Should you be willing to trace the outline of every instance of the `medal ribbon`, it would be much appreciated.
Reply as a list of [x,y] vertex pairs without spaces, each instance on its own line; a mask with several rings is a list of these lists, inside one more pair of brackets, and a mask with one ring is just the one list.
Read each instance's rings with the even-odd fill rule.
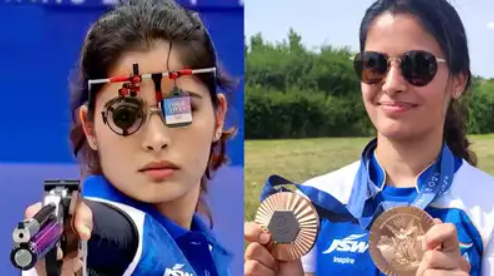
[[314,204],[320,215],[322,210],[329,212],[337,216],[347,217],[351,216],[344,204],[328,193],[325,192],[313,187],[298,184],[288,180],[278,175],[271,175],[267,180],[261,192],[260,200],[261,202],[271,195],[280,192],[288,191],[293,192],[288,189],[280,186],[287,185],[295,187],[306,196],[308,197],[312,204]]
[[377,194],[380,193],[380,188],[374,184],[369,175],[369,167],[373,151],[377,145],[377,139],[374,139],[367,145],[361,158],[361,164],[356,176],[349,201],[346,205],[341,202],[330,194],[313,187],[297,184],[278,175],[271,175],[267,180],[262,190],[260,198],[261,202],[274,193],[286,191],[291,191],[281,186],[285,185],[294,186],[307,197],[317,207],[319,214],[322,209],[335,215],[346,217],[351,216],[356,219],[363,229],[370,229],[371,222],[383,212],[396,206],[405,205],[416,207],[423,210],[433,201],[445,193],[451,186],[455,169],[455,162],[454,157],[448,146],[444,144],[437,162],[433,165],[432,172],[427,175],[426,181],[418,181],[419,193],[413,202],[398,203],[385,201],[377,205],[374,199]]
[[401,203],[383,202],[376,206],[374,198],[380,191],[379,187],[370,179],[369,172],[369,166],[372,158],[372,154],[377,145],[377,139],[375,139],[367,145],[361,158],[361,164],[354,183],[351,196],[347,205],[348,210],[358,221],[361,226],[365,229],[369,229],[373,220],[379,216],[383,212],[394,207],[401,205],[416,207],[423,210],[433,201],[445,193],[451,186],[455,169],[455,162],[453,154],[447,145],[444,144],[437,161],[433,166],[432,171],[427,177],[425,181],[418,181],[418,194],[413,202]]

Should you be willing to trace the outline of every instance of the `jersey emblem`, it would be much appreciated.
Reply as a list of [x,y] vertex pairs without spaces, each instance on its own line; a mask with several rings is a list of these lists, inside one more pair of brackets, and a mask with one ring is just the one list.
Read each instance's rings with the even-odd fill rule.
[[365,252],[368,248],[369,246],[367,242],[358,240],[367,235],[366,233],[363,234],[353,234],[349,236],[342,239],[334,239],[332,243],[328,249],[321,254],[329,254],[333,252],[334,251],[342,252],[361,253]]

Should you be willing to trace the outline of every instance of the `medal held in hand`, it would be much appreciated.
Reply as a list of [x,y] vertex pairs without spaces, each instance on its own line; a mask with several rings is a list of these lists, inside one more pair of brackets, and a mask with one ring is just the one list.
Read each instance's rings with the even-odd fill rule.
[[278,260],[283,261],[291,261],[299,259],[310,251],[315,244],[319,231],[319,217],[316,209],[309,200],[293,192],[280,192],[267,197],[262,203],[258,210],[255,218],[255,222],[261,225],[271,233],[272,240],[270,247],[271,254]]
[[377,139],[375,139],[365,147],[359,170],[354,182],[354,190],[346,205],[349,211],[363,229],[369,230],[369,252],[374,263],[379,270],[390,276],[414,276],[425,254],[424,241],[426,232],[434,225],[433,218],[424,211],[430,204],[448,192],[452,184],[458,164],[455,157],[447,145],[443,144],[442,149],[433,165],[429,166],[416,180],[417,195],[404,202],[397,202],[384,200],[377,205],[375,201],[376,196],[382,192],[382,185],[376,185],[370,177],[368,169],[372,166],[373,153],[377,146]]
[[379,269],[381,271],[390,276],[415,276],[417,270],[425,252],[423,246],[426,232],[433,226],[433,219],[427,213],[416,207],[405,206],[390,209],[379,216],[372,225],[369,236],[369,251],[373,261]]

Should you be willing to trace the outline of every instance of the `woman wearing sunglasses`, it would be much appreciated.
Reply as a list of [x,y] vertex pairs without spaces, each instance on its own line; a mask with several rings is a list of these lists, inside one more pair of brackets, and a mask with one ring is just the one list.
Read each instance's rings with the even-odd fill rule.
[[[315,188],[327,202],[316,202],[317,196],[308,197],[318,206],[343,206],[346,213],[338,211],[321,216],[319,233],[315,246],[300,260],[289,262],[277,262],[264,245],[268,244],[272,236],[253,223],[246,225],[246,239],[251,242],[246,250],[245,275],[282,276],[321,275],[397,275],[437,276],[442,275],[478,275],[486,276],[494,274],[494,179],[476,167],[476,157],[469,149],[469,142],[466,136],[466,123],[458,101],[468,90],[471,77],[469,55],[464,27],[456,11],[446,0],[380,0],[372,4],[366,12],[360,27],[360,53],[353,59],[355,70],[361,81],[362,97],[369,117],[377,130],[377,137],[366,146],[359,161],[327,174],[313,178],[302,185],[300,189]],[[379,215],[401,205],[412,206],[429,214],[431,229],[425,231],[412,220],[406,221],[410,214],[397,213],[396,219],[402,217],[404,221],[391,225],[382,220],[378,222]],[[413,273],[396,273],[398,265],[407,266]],[[387,225],[376,229],[377,235],[370,231],[373,219],[376,224]],[[387,266],[378,258],[387,257]],[[423,250],[423,258],[413,260]],[[393,239],[385,235],[386,231],[393,234]],[[371,249],[372,239],[377,246]],[[420,221],[419,212],[413,212]],[[370,249],[382,251],[377,254]],[[373,261],[371,254],[378,257]],[[386,269],[378,269],[379,264]]]
[[[184,9],[171,0],[131,0],[106,13],[93,24],[87,34],[80,57],[80,78],[71,95],[71,105],[74,121],[70,135],[74,152],[80,162],[85,177],[82,192],[86,200],[76,211],[74,227],[81,239],[87,241],[87,275],[120,276],[124,275],[147,276],[182,275],[221,276],[230,275],[229,268],[232,256],[214,237],[202,215],[212,220],[204,197],[211,174],[225,162],[225,143],[232,133],[223,129],[227,106],[226,96],[218,92],[218,88],[229,89],[232,82],[219,70],[212,40],[198,15]],[[62,276],[74,275],[84,265],[80,257],[58,256],[63,259]],[[39,261],[35,268],[22,275],[46,275],[45,261]],[[27,209],[27,216],[32,216],[41,206],[35,205]]]

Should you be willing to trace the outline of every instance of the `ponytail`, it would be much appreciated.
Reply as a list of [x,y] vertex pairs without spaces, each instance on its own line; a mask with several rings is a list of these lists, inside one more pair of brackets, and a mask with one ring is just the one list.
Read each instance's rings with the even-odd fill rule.
[[475,153],[468,148],[471,144],[467,137],[467,120],[466,116],[467,112],[467,108],[463,104],[456,100],[452,100],[447,112],[444,128],[444,139],[454,155],[466,160],[470,165],[475,166],[477,165],[477,158]]

